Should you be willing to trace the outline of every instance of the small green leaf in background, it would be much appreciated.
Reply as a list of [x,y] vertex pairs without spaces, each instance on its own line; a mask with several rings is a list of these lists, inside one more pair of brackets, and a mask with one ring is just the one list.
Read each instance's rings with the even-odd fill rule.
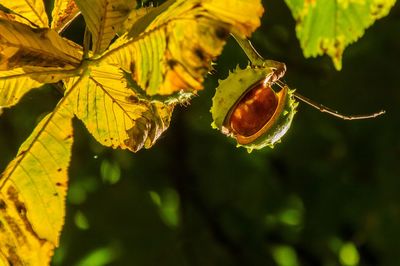
[[363,35],[365,30],[377,20],[387,15],[394,4],[396,0],[360,0],[356,1],[344,0],[329,0],[325,1],[305,0],[284,0],[291,10],[296,23],[296,32],[302,48],[305,57],[314,57],[325,54],[329,55],[332,59],[336,69],[340,70],[342,66],[342,55],[345,48]]
[[273,252],[273,255],[274,259],[279,266],[295,266],[299,265],[296,252],[292,247],[284,245],[281,245],[274,248],[272,254]]
[[116,260],[120,255],[120,251],[118,246],[114,245],[111,244],[111,245],[103,247],[99,247],[99,248],[94,250],[89,253],[76,264],[76,265],[81,266],[99,266],[108,265],[112,262]]
[[343,245],[340,249],[339,256],[339,257],[341,264],[347,266],[353,266],[358,265],[359,261],[359,254],[354,244],[350,242],[344,244]]
[[88,219],[85,214],[81,211],[78,211],[75,213],[74,220],[76,227],[80,229],[81,230],[86,230],[90,228],[90,225]]
[[166,225],[173,228],[177,227],[179,224],[179,208],[180,206],[179,197],[176,191],[172,189],[165,189],[162,194],[160,194],[154,191],[149,191],[149,195],[154,204],[159,208],[159,212],[160,216]]
[[100,169],[103,182],[111,185],[115,184],[120,180],[121,174],[121,170],[119,166],[116,162],[109,162],[108,160],[104,160],[101,164],[101,169]]

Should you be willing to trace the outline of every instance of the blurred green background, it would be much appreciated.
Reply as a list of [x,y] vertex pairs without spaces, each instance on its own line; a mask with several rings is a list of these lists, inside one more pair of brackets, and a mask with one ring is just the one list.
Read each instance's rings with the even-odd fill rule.
[[[383,117],[364,121],[343,121],[319,112],[302,103],[289,132],[274,149],[266,149],[248,154],[245,149],[237,149],[232,141],[210,127],[211,117],[209,111],[217,80],[226,77],[229,69],[233,69],[237,64],[246,65],[246,59],[236,44],[230,40],[216,66],[216,73],[206,79],[205,90],[186,107],[176,107],[170,127],[153,148],[134,153],[102,147],[89,135],[80,121],[75,121],[75,137],[70,176],[66,223],[61,236],[61,245],[56,251],[52,264],[88,266],[113,265],[163,266],[198,265],[273,265],[286,266],[309,265],[400,265],[400,85],[400,3],[396,4],[389,16],[376,22],[360,40],[345,50],[342,72],[337,72],[328,57],[304,59],[295,35],[293,19],[284,1],[263,1],[266,9],[262,25],[253,37],[253,43],[265,58],[286,62],[288,70],[284,80],[301,94],[348,114],[367,113],[384,109],[388,112]],[[43,115],[51,110],[61,95],[53,88],[43,88],[27,95],[17,107],[5,111],[0,120],[0,171],[15,156],[17,149]],[[67,34],[80,36],[82,32],[81,21],[77,21]]]

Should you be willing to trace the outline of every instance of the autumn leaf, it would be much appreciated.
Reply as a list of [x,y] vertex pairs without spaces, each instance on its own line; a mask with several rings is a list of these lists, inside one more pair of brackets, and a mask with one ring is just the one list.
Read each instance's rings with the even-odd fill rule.
[[64,222],[65,210],[65,199],[67,188],[67,170],[70,160],[72,141],[72,113],[67,105],[67,101],[62,99],[53,112],[42,119],[28,139],[22,144],[15,159],[11,162],[0,177],[0,259],[1,265],[47,265],[51,257],[54,247],[58,245],[60,231]]
[[259,18],[263,11],[260,1],[245,1],[241,0],[223,1],[214,0],[202,1],[168,1],[141,18],[132,26],[132,30],[119,38],[112,44],[109,51],[105,53],[101,60],[120,67],[125,71],[132,73],[132,77],[143,90],[149,95],[168,95],[183,90],[194,92],[201,89],[204,77],[210,69],[211,63],[221,52],[230,31],[240,36],[249,36],[260,24]]
[[[84,122],[89,131],[101,144],[115,148],[129,149],[135,152],[143,147],[148,148],[152,146],[158,138],[168,127],[173,109],[173,105],[168,105],[158,101],[148,101],[140,99],[128,85],[127,81],[123,73],[119,68],[109,65],[101,65],[90,69],[90,74],[80,81],[68,99],[73,107],[75,115]],[[67,88],[76,83],[76,77],[67,81]]]
[[103,52],[108,46],[125,19],[127,18],[130,12],[136,5],[136,1],[128,0],[75,0],[81,11],[85,19],[85,21],[93,37],[93,47],[92,49],[95,54]]
[[74,0],[55,0],[54,3],[54,7],[52,13],[52,17],[51,28],[58,32],[62,32],[80,13],[80,11],[76,4]]
[[54,30],[48,29],[33,29],[28,26],[21,23],[0,18],[0,71],[0,90],[0,107],[10,107],[17,103],[25,93],[46,83],[54,83],[69,76],[78,74],[80,71],[75,71],[75,67],[79,64],[82,56],[81,47],[58,35]]
[[28,92],[33,89],[38,88],[46,83],[54,83],[64,78],[75,75],[79,72],[71,71],[67,71],[63,69],[57,68],[50,68],[34,67],[32,68],[26,67],[24,68],[15,68],[11,70],[4,71],[0,71],[0,108],[10,107],[18,103],[21,98]]
[[394,4],[396,0],[376,0],[346,1],[332,0],[325,1],[289,0],[284,0],[291,10],[296,22],[296,32],[305,56],[310,57],[326,54],[331,57],[337,70],[340,70],[342,66],[342,55],[345,48],[363,35],[365,30],[373,24],[377,20],[387,15]]
[[80,47],[77,45],[59,36],[57,32],[51,29],[33,29],[26,25],[16,22],[3,19],[0,18],[0,70],[12,69],[18,67],[32,66],[51,67],[67,67],[71,68],[75,67],[80,63],[81,57]]
[[149,7],[143,7],[139,9],[132,9],[126,18],[121,25],[118,31],[117,32],[118,35],[122,35],[132,29],[134,24],[140,19],[147,15],[153,10],[156,8],[152,6],[147,6]]
[[16,19],[20,22],[26,23],[31,26],[35,26],[41,28],[47,28],[49,23],[47,15],[45,9],[44,2],[41,0],[25,0],[21,1],[13,0],[0,0],[0,7],[3,6],[10,10],[20,18]]

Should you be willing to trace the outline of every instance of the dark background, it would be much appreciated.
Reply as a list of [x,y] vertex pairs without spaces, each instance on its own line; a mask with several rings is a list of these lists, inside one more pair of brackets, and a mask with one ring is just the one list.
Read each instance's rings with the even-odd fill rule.
[[[400,128],[399,123],[400,83],[400,3],[396,4],[389,16],[375,23],[360,40],[345,50],[342,71],[336,72],[328,56],[305,60],[295,35],[294,21],[284,1],[264,1],[266,10],[261,27],[253,37],[254,44],[265,58],[286,62],[288,70],[284,80],[301,94],[346,113],[354,114],[371,112],[384,109],[388,112],[380,118],[362,121],[342,121],[301,104],[290,130],[273,150],[268,148],[248,154],[245,149],[236,148],[234,142],[210,127],[211,117],[209,111],[218,78],[224,78],[239,62],[243,67],[247,60],[232,39],[217,62],[216,73],[207,79],[204,90],[186,107],[176,107],[170,127],[153,148],[134,153],[102,147],[90,136],[80,121],[75,120],[75,138],[71,168],[66,223],[61,236],[61,244],[53,259],[53,265],[150,265],[200,265],[284,265],[400,265]],[[27,95],[18,106],[4,112],[0,120],[0,168],[2,171],[43,114],[50,111],[61,94],[52,88],[43,88]],[[67,34],[80,34],[78,21]]]

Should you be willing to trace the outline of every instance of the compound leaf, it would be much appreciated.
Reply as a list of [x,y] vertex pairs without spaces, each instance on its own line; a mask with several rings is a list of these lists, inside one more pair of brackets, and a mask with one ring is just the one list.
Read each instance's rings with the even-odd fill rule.
[[229,1],[207,0],[202,1],[198,0],[192,1],[179,0],[175,1],[169,1],[151,11],[140,19],[132,26],[132,30],[119,38],[110,47],[109,51],[101,59],[111,64],[114,64],[131,73],[133,78],[142,89],[149,95],[161,94],[168,95],[182,90],[193,91],[202,89],[202,83],[205,75],[210,69],[211,63],[221,52],[226,39],[231,31],[240,36],[249,36],[260,24],[260,17],[263,12],[263,8],[259,0],[233,0]]
[[53,112],[42,119],[28,139],[21,146],[16,157],[7,167],[0,177],[0,265],[47,265],[52,255],[53,250],[58,244],[60,231],[64,222],[65,210],[65,199],[67,187],[67,171],[70,159],[72,142],[72,119],[73,115],[65,100],[61,100]]
[[136,6],[136,1],[126,0],[75,0],[80,9],[84,17],[86,23],[93,37],[93,47],[92,49],[95,54],[103,52],[108,46],[118,30],[122,23],[127,17],[132,9]]
[[[168,127],[173,109],[173,105],[167,105],[160,102],[140,99],[133,89],[129,88],[124,74],[119,68],[109,65],[102,65],[97,67],[92,67],[90,71],[90,75],[86,76],[79,84],[70,98],[71,103],[74,107],[74,112],[79,119],[81,119],[89,131],[101,144],[115,148],[128,149],[132,151],[137,151],[143,147],[147,148],[151,147],[158,138]],[[67,84],[67,88],[76,82],[76,78],[72,78]]]
[[306,57],[313,57],[325,54],[329,55],[332,59],[336,69],[341,70],[341,65],[342,55],[345,47],[354,42],[363,35],[365,30],[377,20],[387,15],[394,4],[396,0],[359,0],[355,1],[345,0],[310,1],[304,0],[284,0],[291,10],[296,22],[296,30],[297,36],[300,41],[303,52]]
[[10,10],[14,13],[25,19],[18,21],[22,22],[23,21],[32,26],[32,22],[36,27],[43,28],[47,28],[49,23],[47,15],[45,9],[43,0],[0,0],[0,4]]

